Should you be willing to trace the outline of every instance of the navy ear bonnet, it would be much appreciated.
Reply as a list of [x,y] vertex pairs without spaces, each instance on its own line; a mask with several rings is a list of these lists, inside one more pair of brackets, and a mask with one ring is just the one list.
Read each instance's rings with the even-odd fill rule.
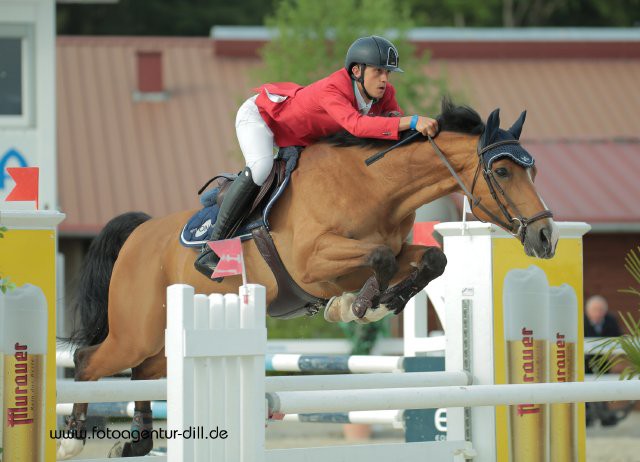
[[[499,159],[508,158],[524,168],[528,168],[534,166],[534,159],[518,142],[526,115],[525,110],[511,128],[504,130],[499,128],[499,108],[492,112],[487,121],[484,133],[482,134],[480,142],[480,148],[482,149],[493,144],[500,143],[482,154],[484,162],[488,169],[491,169],[492,163]],[[508,143],[508,141],[516,141],[513,143]]]

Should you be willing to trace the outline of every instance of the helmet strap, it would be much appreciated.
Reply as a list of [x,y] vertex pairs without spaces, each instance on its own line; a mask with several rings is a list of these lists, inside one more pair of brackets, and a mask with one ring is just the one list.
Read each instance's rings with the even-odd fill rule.
[[360,77],[356,79],[361,85],[363,91],[365,95],[368,99],[373,101],[375,103],[377,100],[374,98],[367,92],[364,81],[364,74],[366,66],[365,64],[359,64],[361,72],[360,73]]

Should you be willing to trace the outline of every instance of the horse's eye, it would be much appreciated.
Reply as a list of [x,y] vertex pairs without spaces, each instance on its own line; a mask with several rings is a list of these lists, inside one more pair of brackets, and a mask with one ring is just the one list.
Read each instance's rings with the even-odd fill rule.
[[507,177],[509,172],[508,171],[507,169],[503,167],[499,167],[494,170],[494,173],[498,176],[503,178]]

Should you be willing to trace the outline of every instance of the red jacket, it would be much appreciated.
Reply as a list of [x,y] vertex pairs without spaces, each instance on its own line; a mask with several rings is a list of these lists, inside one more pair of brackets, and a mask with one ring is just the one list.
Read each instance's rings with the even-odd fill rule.
[[[363,115],[358,112],[352,79],[344,68],[328,76],[305,87],[289,82],[265,84],[255,90],[259,92],[256,103],[263,118],[274,134],[275,144],[281,147],[297,145],[306,146],[327,135],[345,130],[358,137],[376,138],[394,140],[398,139],[399,117],[383,117],[379,115],[391,111],[401,111],[395,98],[395,89],[388,83],[383,97],[372,105],[368,115]],[[288,98],[281,102],[274,102],[269,99],[267,92],[272,95],[282,95]]]

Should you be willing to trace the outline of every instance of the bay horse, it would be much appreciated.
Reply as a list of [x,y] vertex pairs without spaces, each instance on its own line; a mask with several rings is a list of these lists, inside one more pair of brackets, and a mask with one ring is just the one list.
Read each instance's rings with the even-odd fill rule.
[[[366,161],[381,147],[391,147],[388,141],[358,139],[344,134],[306,147],[288,187],[274,207],[270,219],[272,236],[285,267],[301,288],[318,298],[329,299],[324,314],[328,321],[372,322],[403,309],[408,299],[445,271],[446,259],[440,248],[409,244],[406,240],[413,225],[417,207],[459,190],[468,196],[478,219],[494,222],[519,238],[528,256],[552,258],[559,237],[551,215],[533,185],[536,172],[533,159],[518,143],[526,112],[507,130],[500,129],[498,109],[491,114],[485,124],[473,108],[457,106],[445,99],[438,119],[440,131],[435,140],[414,135],[370,166]],[[82,269],[76,304],[83,324],[72,337],[79,345],[74,355],[76,381],[94,381],[131,367],[133,380],[165,378],[164,333],[166,321],[166,287],[179,282],[193,286],[197,293],[238,293],[241,276],[226,277],[221,284],[206,279],[193,268],[195,252],[178,244],[178,236],[193,210],[154,219],[142,213],[127,213],[111,220],[93,241]],[[242,243],[248,281],[266,286],[267,304],[277,295],[278,288],[273,275],[251,239]],[[153,444],[151,438],[119,443],[109,456],[140,456],[149,453]],[[133,428],[141,430],[152,428],[150,402],[136,402]],[[87,403],[75,403],[66,430],[82,430],[87,411]],[[64,440],[57,453],[61,460],[81,452],[83,440]]]

